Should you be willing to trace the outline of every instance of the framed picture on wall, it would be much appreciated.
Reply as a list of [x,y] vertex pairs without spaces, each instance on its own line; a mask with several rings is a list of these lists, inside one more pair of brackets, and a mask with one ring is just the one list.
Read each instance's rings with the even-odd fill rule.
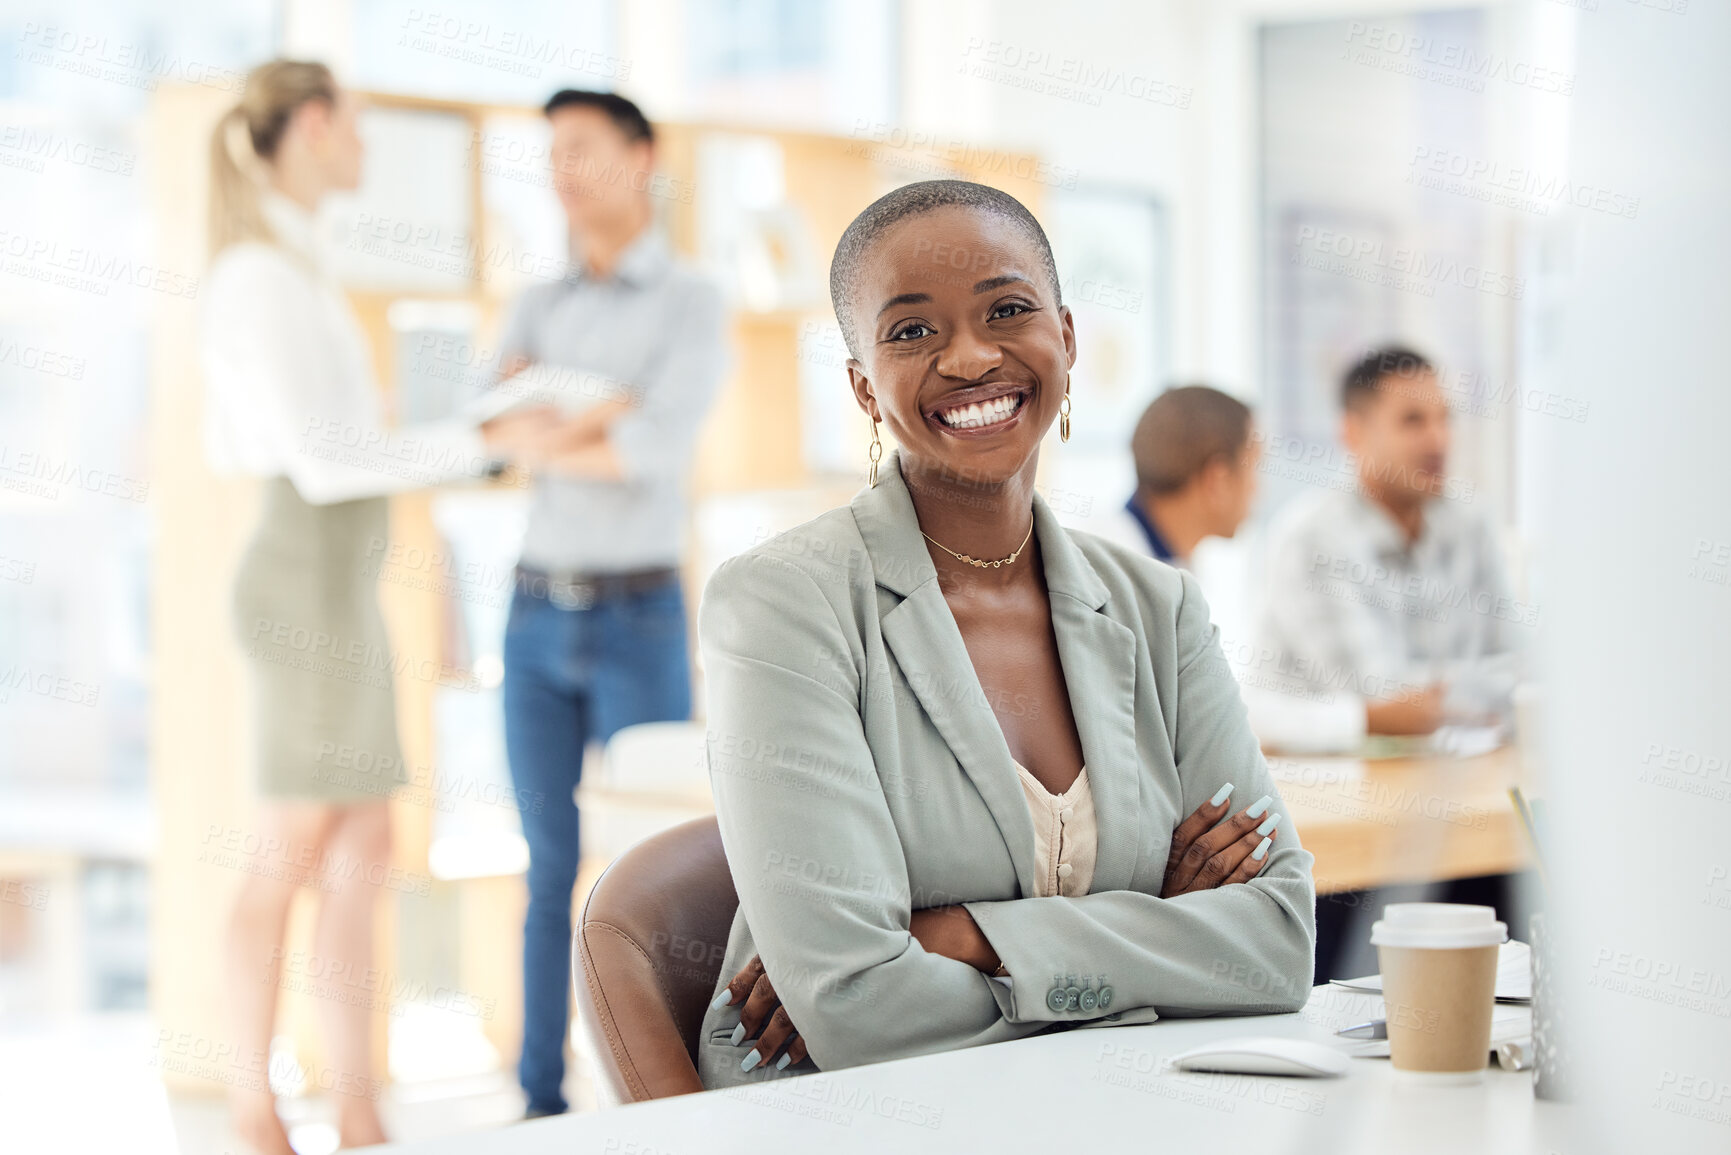
[[1056,256],[1064,301],[1073,312],[1079,349],[1072,375],[1072,436],[1062,452],[1050,454],[1044,473],[1049,503],[1071,524],[1085,527],[1093,516],[1123,502],[1133,489],[1134,473],[1129,451],[1130,433],[1146,403],[1170,383],[1168,287],[1171,275],[1167,214],[1161,201],[1143,191],[1084,186],[1076,189],[1052,189],[1042,213]]
[[[1392,220],[1347,209],[1316,206],[1290,206],[1277,213],[1267,255],[1265,286],[1268,295],[1266,432],[1310,446],[1335,446],[1339,411],[1335,384],[1342,369],[1374,341],[1395,330],[1398,317],[1396,290],[1373,270],[1335,257],[1314,239],[1342,235],[1388,252],[1397,245],[1399,234]],[[1264,478],[1276,492],[1284,487],[1282,472],[1265,470]]]

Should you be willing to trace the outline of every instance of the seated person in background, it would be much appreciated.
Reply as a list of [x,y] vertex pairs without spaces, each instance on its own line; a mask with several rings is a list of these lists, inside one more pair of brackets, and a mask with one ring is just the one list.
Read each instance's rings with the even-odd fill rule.
[[1281,818],[1281,804],[1194,578],[1094,536],[1065,530],[1034,486],[1040,448],[1067,396],[1078,340],[1043,229],[1019,201],[988,186],[950,180],[908,184],[873,203],[844,232],[831,267],[831,296],[851,355],[846,367],[859,406],[900,444],[852,502],[723,564],[709,583],[698,621],[708,685],[708,757],[719,827],[740,901],[699,1045],[699,1073],[709,1089],[1003,1041],[1058,1029],[1145,1023],[1162,1016],[1295,1011],[1308,1000],[1313,966],[1313,858]]
[[1509,599],[1493,529],[1479,513],[1451,494],[1446,472],[1450,438],[1449,409],[1430,362],[1412,350],[1393,346],[1371,352],[1348,370],[1342,387],[1343,440],[1356,463],[1356,485],[1344,491],[1322,490],[1293,500],[1270,530],[1266,596],[1254,668],[1242,672],[1252,720],[1266,747],[1302,752],[1351,751],[1369,734],[1418,735],[1431,733],[1445,722],[1489,723],[1508,715],[1516,674],[1513,623],[1527,621],[1531,612]]
[[1248,515],[1255,493],[1259,445],[1253,440],[1251,409],[1226,393],[1204,386],[1185,386],[1163,392],[1145,409],[1130,440],[1138,486],[1116,520],[1100,524],[1102,535],[1181,568],[1190,569],[1191,553],[1204,537],[1232,538]]

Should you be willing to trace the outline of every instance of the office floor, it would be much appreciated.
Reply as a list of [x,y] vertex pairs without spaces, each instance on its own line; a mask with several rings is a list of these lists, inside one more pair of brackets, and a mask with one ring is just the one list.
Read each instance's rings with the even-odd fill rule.
[[[395,1142],[487,1130],[509,1125],[521,1118],[523,1098],[513,1079],[504,1073],[455,1085],[391,1086],[381,1100],[381,1114],[388,1134]],[[173,1098],[169,1101],[174,1129],[181,1155],[242,1155],[228,1127],[226,1110],[221,1100],[209,1097]],[[292,1141],[300,1155],[321,1155],[336,1150],[335,1105],[326,1100],[308,1099],[287,1101],[280,1109]]]
[[[0,1115],[6,1119],[5,1151],[126,1151],[130,1155],[251,1155],[230,1130],[222,1095],[170,1093],[161,1081],[159,1031],[147,1010],[59,1013],[41,1008],[29,1019],[8,1015],[0,1032]],[[481,1039],[472,1019],[410,1007],[392,1019],[392,1079],[379,1103],[387,1134],[398,1141],[494,1129],[521,1119],[524,1101],[511,1065]],[[335,1102],[321,1095],[281,1096],[278,1108],[299,1155],[326,1155],[336,1149]],[[569,1062],[564,1092],[574,1111],[595,1110],[594,1082],[580,1052]],[[577,909],[607,862],[585,857],[573,898]],[[69,962],[52,951],[41,962],[48,971]],[[0,1004],[13,1009],[25,1004],[5,998]]]
[[[132,1155],[247,1155],[228,1127],[225,1103],[220,1096],[169,1094],[154,1065],[156,1029],[146,1014],[130,1013],[92,1016],[33,1031],[21,1031],[0,1036],[0,1087],[6,1088],[7,1151],[125,1151]],[[386,1128],[395,1141],[498,1128],[521,1118],[523,1099],[510,1072],[501,1071],[466,1078],[390,1085],[379,1103]],[[336,1149],[335,1106],[330,1100],[311,1096],[283,1099],[279,1109],[300,1155],[323,1155]],[[575,1110],[594,1110],[593,1083],[579,1058],[568,1072],[566,1092]]]

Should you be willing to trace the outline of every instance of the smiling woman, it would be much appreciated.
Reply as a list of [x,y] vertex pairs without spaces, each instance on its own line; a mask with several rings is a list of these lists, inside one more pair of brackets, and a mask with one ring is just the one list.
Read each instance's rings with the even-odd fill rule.
[[[710,581],[699,619],[709,686],[709,762],[720,827],[740,901],[698,1059],[709,1088],[1000,1041],[1056,1029],[1149,1022],[1163,1014],[1296,1010],[1309,995],[1314,935],[1312,857],[1280,822],[1279,800],[1193,578],[1059,523],[1034,489],[1040,442],[1067,407],[1077,339],[1043,229],[1015,198],[981,185],[942,180],[909,185],[872,204],[845,232],[832,265],[831,293],[850,352],[848,376],[860,407],[900,444],[877,481],[845,507],[727,562]],[[1257,801],[1232,815],[1234,783]],[[844,545],[817,555],[801,546],[819,538]]]

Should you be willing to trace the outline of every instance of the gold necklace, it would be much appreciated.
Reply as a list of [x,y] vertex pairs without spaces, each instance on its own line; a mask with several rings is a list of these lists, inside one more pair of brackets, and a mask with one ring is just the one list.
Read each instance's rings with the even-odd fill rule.
[[1027,535],[1017,549],[1005,558],[991,561],[980,560],[950,549],[921,531],[923,536],[934,545],[958,560],[978,568],[997,568],[1015,562],[1028,544],[1034,529],[1032,521]]

